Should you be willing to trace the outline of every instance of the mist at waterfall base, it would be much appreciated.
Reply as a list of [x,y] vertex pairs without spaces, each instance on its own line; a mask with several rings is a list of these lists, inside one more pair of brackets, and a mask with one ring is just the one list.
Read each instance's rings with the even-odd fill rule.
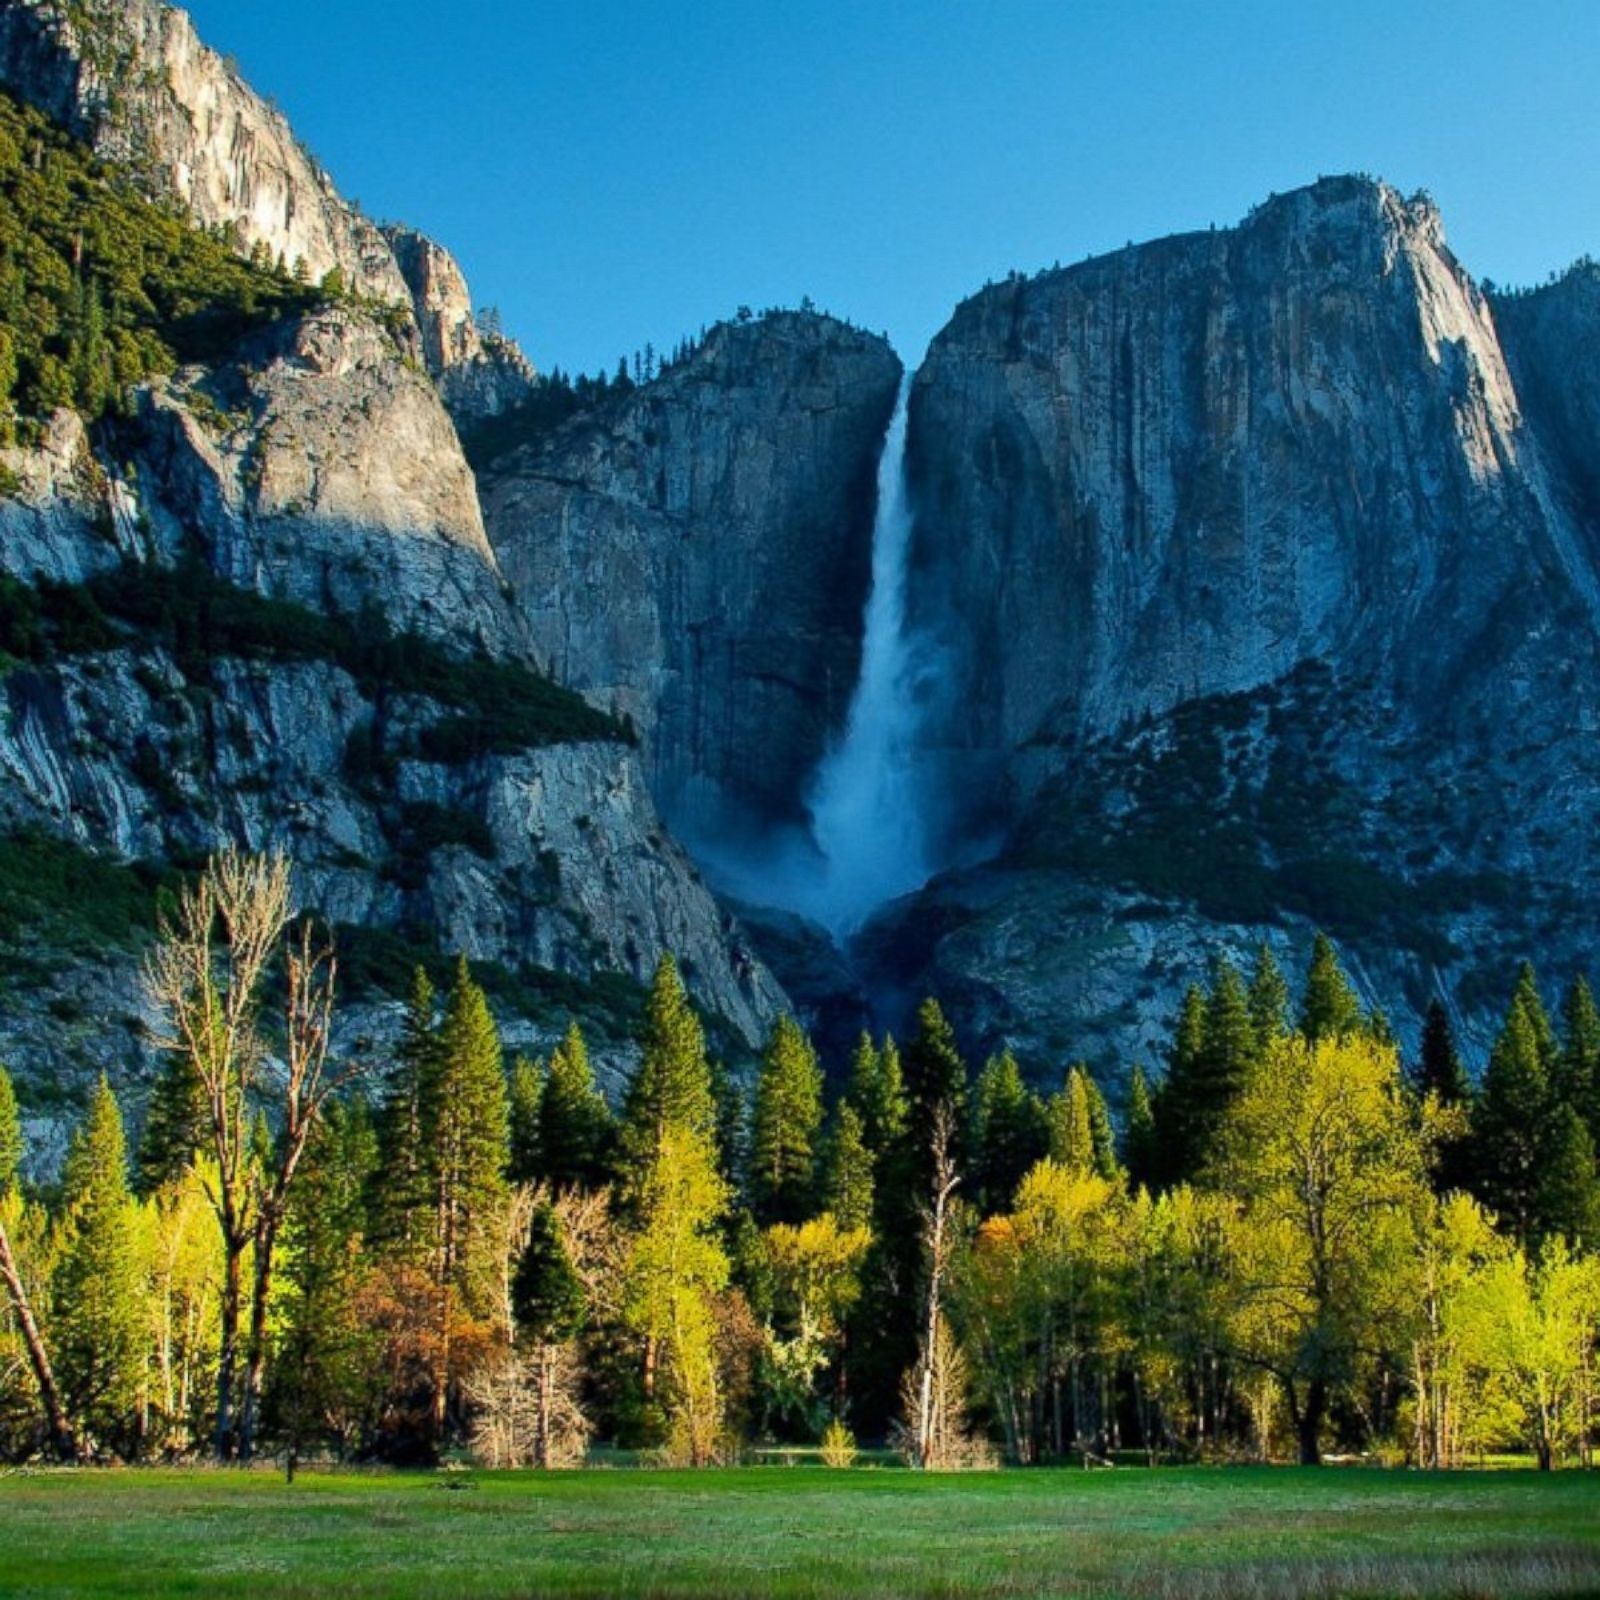
[[880,455],[872,546],[871,584],[864,621],[861,669],[843,734],[819,765],[806,798],[811,827],[776,830],[736,853],[711,845],[698,851],[715,883],[739,900],[791,910],[825,927],[840,941],[856,931],[877,908],[924,885],[939,865],[932,857],[932,762],[920,738],[943,677],[937,647],[912,635],[906,620],[906,586],[913,521],[905,482],[906,386],[902,385]]

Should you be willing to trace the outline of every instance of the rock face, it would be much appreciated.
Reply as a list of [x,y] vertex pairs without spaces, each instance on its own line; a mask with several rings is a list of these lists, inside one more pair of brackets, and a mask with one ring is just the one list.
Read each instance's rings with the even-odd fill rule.
[[391,225],[383,231],[409,290],[428,368],[437,377],[444,402],[456,416],[473,420],[496,416],[512,408],[527,395],[536,376],[530,363],[514,341],[480,331],[464,275],[449,251],[413,229]]
[[1086,1036],[1112,1058],[1148,1048],[1138,1018],[1171,1009],[1205,951],[1320,923],[1339,936],[1405,1034],[1432,991],[1457,999],[1469,1034],[1501,1003],[1511,961],[1535,953],[1554,973],[1581,960],[1573,910],[1597,886],[1587,847],[1600,805],[1600,778],[1588,733],[1600,716],[1594,387],[1577,352],[1597,347],[1592,273],[1493,307],[1448,253],[1435,209],[1376,183],[1347,177],[1268,201],[1236,229],[1178,237],[983,292],[964,304],[933,345],[912,392],[910,448],[917,512],[913,605],[954,670],[942,717],[929,732],[1006,830],[1001,859],[887,915],[876,947],[921,923],[936,930],[910,980],[981,994],[992,1035]]
[[511,340],[483,341],[478,335],[465,282],[450,254],[410,229],[380,230],[340,196],[329,176],[278,110],[249,88],[229,61],[201,42],[186,12],[155,0],[5,0],[0,5],[0,85],[90,143],[98,154],[129,169],[153,197],[183,205],[200,226],[230,229],[243,254],[257,248],[292,267],[300,262],[315,281],[336,270],[350,288],[369,298],[413,307],[427,361],[453,410],[469,417],[494,413],[525,393],[532,369]]
[[669,819],[692,834],[723,830],[739,817],[786,818],[801,814],[805,782],[842,719],[858,672],[862,607],[869,578],[874,468],[901,374],[886,342],[814,313],[780,313],[715,328],[695,354],[636,392],[502,457],[483,474],[485,519],[491,543],[521,603],[541,656],[559,679],[634,721],[642,736],[653,787]]

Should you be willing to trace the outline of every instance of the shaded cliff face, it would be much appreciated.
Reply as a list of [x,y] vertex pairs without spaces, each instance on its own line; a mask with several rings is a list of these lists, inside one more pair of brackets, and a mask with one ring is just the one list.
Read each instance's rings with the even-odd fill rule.
[[251,89],[227,60],[201,42],[186,12],[155,0],[5,0],[0,6],[0,86],[41,111],[135,176],[153,198],[179,203],[201,226],[229,229],[243,255],[257,248],[293,267],[299,261],[314,281],[335,270],[360,295],[413,308],[423,354],[453,411],[467,417],[492,414],[525,394],[532,368],[510,340],[484,341],[477,331],[464,278],[447,251],[410,229],[380,230],[345,200],[279,111]]
[[1031,740],[1074,741],[1192,697],[1269,683],[1309,656],[1406,676],[1418,695],[1448,684],[1508,589],[1532,578],[1561,598],[1594,599],[1595,576],[1561,519],[1553,516],[1487,304],[1444,247],[1437,213],[1376,183],[1339,178],[1269,202],[1238,228],[1165,240],[1039,278],[998,285],[966,303],[933,345],[912,396],[912,456],[918,499],[916,602],[923,622],[954,638],[967,675],[952,736],[962,745],[1011,753]]
[[1586,963],[1584,907],[1599,887],[1588,844],[1600,811],[1600,663],[1596,651],[1595,411],[1582,352],[1596,343],[1592,275],[1491,306],[1450,256],[1434,209],[1365,180],[1336,179],[1268,202],[1236,229],[1167,239],[1073,268],[992,287],[962,306],[934,344],[912,391],[911,456],[918,513],[913,607],[957,668],[944,719],[930,731],[1007,823],[999,858],[886,912],[865,945],[882,987],[939,988],[965,1002],[980,1034],[1043,1053],[1080,1049],[1106,1066],[1144,1055],[1212,948],[1305,947],[1316,924],[1336,935],[1405,1038],[1433,992],[1452,1002],[1468,1038],[1482,1039],[1515,957],[1533,952],[1555,973]]
[[[229,583],[305,610],[178,631],[139,621],[38,659],[11,663],[0,682],[0,835],[35,826],[128,861],[190,860],[227,841],[291,853],[304,902],[335,922],[422,940],[516,972],[547,969],[588,983],[618,973],[642,984],[664,951],[678,955],[693,993],[748,1044],[758,1040],[783,1003],[781,992],[660,822],[635,750],[596,726],[442,739],[463,711],[403,675],[392,688],[381,670],[355,673],[356,644],[328,647],[318,625],[349,641],[376,626],[417,632],[454,657],[475,646],[509,665],[529,658],[528,636],[486,541],[470,474],[435,388],[412,367],[386,329],[355,310],[332,309],[265,330],[218,368],[194,368],[134,392],[131,416],[92,439],[69,413],[58,414],[36,448],[0,450],[16,490],[0,499],[0,571],[24,580],[124,582],[118,563],[193,559]],[[44,1000],[103,1007],[116,988],[90,982],[101,965],[65,955],[0,1037],[23,1072],[50,1063]],[[136,1027],[72,1039],[65,1053],[85,1075],[108,1065],[135,1072],[146,1048]],[[138,1008],[135,964],[110,957],[124,1008]],[[493,683],[474,715],[503,712]]]
[[900,364],[885,342],[820,315],[783,313],[715,328],[695,354],[638,391],[500,458],[481,474],[485,523],[500,566],[515,589],[539,654],[560,680],[633,720],[641,734],[653,787],[669,819],[693,833],[720,830],[734,817],[799,817],[806,781],[843,717],[858,672],[862,607],[869,577],[874,468],[900,377]]

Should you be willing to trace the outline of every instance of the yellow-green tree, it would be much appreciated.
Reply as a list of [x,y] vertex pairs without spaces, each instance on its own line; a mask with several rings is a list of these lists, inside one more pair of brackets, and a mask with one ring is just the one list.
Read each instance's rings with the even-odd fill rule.
[[1427,1129],[1406,1103],[1395,1051],[1358,1032],[1328,1030],[1311,1042],[1303,1036],[1279,1039],[1250,1076],[1224,1123],[1216,1178],[1238,1207],[1232,1250],[1234,1308],[1229,1335],[1237,1358],[1277,1378],[1304,1464],[1320,1462],[1322,1429],[1335,1394],[1357,1374],[1363,1355],[1385,1341],[1399,1310],[1395,1298],[1417,1249],[1417,1221],[1427,1202]]

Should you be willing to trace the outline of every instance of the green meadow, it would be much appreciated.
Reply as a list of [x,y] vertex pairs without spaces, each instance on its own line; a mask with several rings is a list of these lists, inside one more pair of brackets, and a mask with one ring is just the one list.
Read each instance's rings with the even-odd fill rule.
[[806,1466],[679,1472],[302,1474],[291,1486],[269,1472],[146,1470],[29,1473],[0,1478],[0,1593],[13,1600],[37,1596],[312,1596],[524,1600],[540,1597],[829,1597],[1149,1596],[1196,1597],[1600,1595],[1600,1476],[1579,1472],[1402,1473],[1363,1469],[1024,1470],[948,1477],[874,1468],[839,1472]]

